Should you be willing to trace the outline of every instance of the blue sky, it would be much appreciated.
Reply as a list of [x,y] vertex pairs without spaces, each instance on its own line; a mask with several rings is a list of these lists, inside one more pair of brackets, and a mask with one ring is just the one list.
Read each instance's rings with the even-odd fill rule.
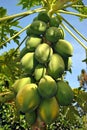
[[[72,68],[72,74],[71,74],[68,72],[66,76],[66,80],[68,80],[71,87],[77,87],[79,86],[79,82],[77,81],[77,77],[80,73],[81,69],[84,69],[82,68],[86,69],[86,64],[83,62],[81,61],[86,58],[85,50],[71,35],[65,31],[65,39],[67,40],[73,45],[74,49],[74,53],[72,59],[73,63]],[[62,16],[65,18],[66,18],[68,22],[69,22],[77,29],[87,38],[87,19],[86,19],[81,22],[79,20],[76,16],[64,15]],[[20,13],[25,11],[24,9],[23,11],[21,6],[16,6],[16,5],[18,1],[19,0],[0,0],[0,7],[3,6],[3,7],[8,9],[7,10],[8,15],[10,15]],[[24,27],[32,22],[32,21],[35,16],[35,14],[31,15],[30,16],[25,18],[22,20],[20,20],[20,23],[22,27]],[[18,46],[14,45],[16,44],[11,41],[11,44],[8,44],[8,47],[3,49],[4,50],[0,50],[0,54],[4,52],[5,51],[9,50],[11,48],[16,47]],[[26,35],[25,31],[24,33],[23,33],[19,36],[21,37],[20,41],[22,41],[22,40]],[[74,32],[75,35],[86,45],[87,45],[87,42],[86,42],[83,40]],[[85,3],[87,6],[87,2],[86,0],[82,0],[86,2]],[[23,47],[22,45],[21,49]],[[73,31],[72,28],[71,30]]]

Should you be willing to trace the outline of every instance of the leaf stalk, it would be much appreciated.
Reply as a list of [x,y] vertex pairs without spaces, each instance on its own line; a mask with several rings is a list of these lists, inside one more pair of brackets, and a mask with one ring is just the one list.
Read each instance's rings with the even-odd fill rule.
[[71,34],[71,35],[82,47],[86,50],[87,50],[87,46],[86,46],[74,35],[69,28],[68,28],[63,24],[61,24],[64,29],[70,34]]

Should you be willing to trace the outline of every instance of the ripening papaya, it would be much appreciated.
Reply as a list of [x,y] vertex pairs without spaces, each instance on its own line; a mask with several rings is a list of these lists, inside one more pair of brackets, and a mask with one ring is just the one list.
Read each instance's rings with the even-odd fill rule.
[[36,80],[37,81],[41,79],[46,73],[46,67],[44,65],[40,64],[39,64],[35,67],[34,76]]
[[15,82],[12,86],[15,92],[16,93],[20,92],[18,91],[20,90],[27,84],[31,83],[31,78],[29,77],[26,77],[19,79],[15,81]]
[[29,112],[25,113],[25,118],[26,122],[30,125],[32,125],[36,122],[37,116],[36,111],[32,111],[34,112]]
[[73,100],[74,96],[73,92],[71,88],[67,82],[63,81],[58,81],[57,84],[57,89],[56,98],[58,102],[61,106],[66,106],[71,104]]
[[46,11],[41,11],[38,15],[38,20],[44,21],[44,22],[48,23],[50,18],[49,17]]
[[46,32],[45,36],[48,41],[53,43],[58,41],[60,39],[64,38],[64,32],[60,31],[61,30],[56,27],[49,27],[46,31]]
[[43,121],[47,124],[50,124],[55,121],[59,114],[59,106],[57,101],[55,97],[54,97],[47,99],[43,99],[40,104],[38,110],[38,114]]
[[30,30],[31,29],[33,34],[36,35],[41,35],[45,33],[47,26],[45,22],[38,20],[34,21],[33,22],[30,26]]
[[29,84],[26,84],[24,88],[19,91],[16,97],[16,105],[19,111],[21,111],[25,113],[28,112],[32,112],[33,111],[39,106],[40,102],[40,96],[37,89],[37,85],[33,83]]
[[64,72],[65,68],[65,66],[63,58],[59,55],[55,53],[54,53],[51,58],[48,65],[48,75],[52,76],[54,79],[60,78]]
[[53,53],[53,51],[51,47],[47,44],[45,43],[43,43],[39,45],[38,46],[35,50],[35,57],[39,63],[45,63],[49,61]]
[[25,54],[21,60],[22,67],[26,73],[27,72],[29,74],[30,74],[34,71],[35,65],[36,67],[37,62],[35,58],[34,52],[30,52],[26,54]]
[[42,38],[34,36],[30,36],[29,39],[28,37],[25,44],[27,49],[30,49],[34,51],[37,46],[42,42]]
[[71,43],[63,39],[59,39],[59,41],[55,44],[54,48],[57,53],[64,57],[69,57],[73,55],[73,47]]
[[40,80],[38,84],[38,90],[40,94],[43,98],[49,98],[55,96],[57,90],[57,86],[55,81],[51,76],[47,75],[43,76]]
[[59,26],[61,22],[61,21],[60,17],[56,16],[52,17],[51,17],[49,21],[49,24],[50,26],[59,27]]

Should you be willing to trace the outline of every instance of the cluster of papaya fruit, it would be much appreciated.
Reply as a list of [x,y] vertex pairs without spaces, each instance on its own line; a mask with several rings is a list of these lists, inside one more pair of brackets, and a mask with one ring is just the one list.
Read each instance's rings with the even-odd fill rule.
[[71,88],[69,84],[63,80],[60,80],[65,71],[67,71],[71,68],[72,62],[71,57],[73,53],[73,49],[72,45],[68,41],[64,40],[64,32],[62,28],[60,26],[61,21],[60,17],[56,16],[50,18],[47,13],[44,11],[39,13],[37,17],[35,17],[35,18],[26,32],[28,37],[25,43],[25,47],[23,49],[20,54],[21,62],[22,67],[27,76],[17,80],[13,85],[14,90],[16,93],[16,103],[18,110],[24,113],[25,113],[25,117],[27,121],[29,124],[33,124],[36,120],[37,116],[41,118],[41,120],[48,124],[52,123],[58,116],[59,112],[59,106],[64,106],[71,104],[73,99],[73,93]]

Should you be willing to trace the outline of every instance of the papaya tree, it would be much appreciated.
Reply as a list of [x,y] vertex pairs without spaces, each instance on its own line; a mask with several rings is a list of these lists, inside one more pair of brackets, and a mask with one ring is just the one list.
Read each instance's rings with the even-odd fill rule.
[[[82,33],[77,30],[62,14],[68,15],[72,15],[77,17],[81,20],[87,19],[87,8],[82,0],[36,0],[30,1],[19,0],[18,6],[22,5],[22,9],[26,9],[28,11],[9,16],[7,13],[7,10],[0,6],[0,48],[2,50],[10,44],[11,47],[11,40],[13,40],[18,48],[9,49],[11,50],[0,55],[0,100],[1,108],[0,115],[2,118],[0,121],[3,120],[0,124],[1,126],[5,125],[5,118],[2,112],[4,109],[4,113],[7,113],[7,118],[6,122],[8,122],[4,129],[6,130],[11,129],[22,129],[43,130],[69,129],[86,129],[87,111],[87,92],[83,91],[78,88],[74,89],[70,86],[69,81],[64,80],[65,75],[72,70],[72,58],[74,49],[71,43],[65,39],[65,35],[64,30],[68,32],[85,50],[87,53],[87,46],[82,42],[79,39],[71,30],[78,34],[81,38],[87,42],[87,40],[82,34]],[[24,18],[34,14],[36,14],[31,24],[29,24],[23,28],[20,24],[20,20]],[[19,35],[26,31],[26,35],[20,43],[21,36]],[[10,111],[5,111],[7,106]],[[22,45],[24,45],[22,49],[20,49]],[[11,114],[8,112],[11,111]],[[67,24],[69,27],[68,29]]]

